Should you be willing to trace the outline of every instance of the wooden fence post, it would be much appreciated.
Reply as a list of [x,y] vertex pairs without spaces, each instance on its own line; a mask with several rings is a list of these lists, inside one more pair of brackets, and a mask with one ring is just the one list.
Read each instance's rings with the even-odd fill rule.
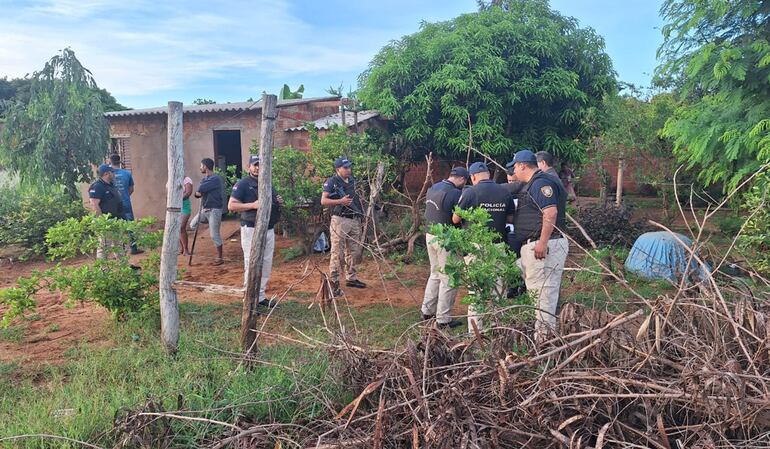
[[177,352],[180,329],[179,324],[179,311],[177,297],[173,285],[177,275],[177,261],[179,252],[179,239],[183,190],[184,162],[183,153],[183,106],[181,102],[170,101],[168,105],[167,148],[167,202],[160,271],[160,284],[159,288],[160,298],[161,332],[161,340],[167,352],[172,353]]
[[259,314],[257,310],[260,290],[265,244],[271,210],[272,186],[272,162],[273,136],[277,114],[277,96],[263,93],[262,102],[262,121],[260,141],[260,155],[258,196],[260,205],[257,214],[254,233],[251,245],[249,266],[242,311],[241,332],[241,340],[242,350],[249,361],[256,352],[256,319]]

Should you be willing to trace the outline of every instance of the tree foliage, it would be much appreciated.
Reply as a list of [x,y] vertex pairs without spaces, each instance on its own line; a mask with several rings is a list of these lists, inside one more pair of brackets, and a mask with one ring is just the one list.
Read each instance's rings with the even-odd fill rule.
[[770,160],[770,80],[770,2],[759,0],[667,0],[661,10],[666,24],[663,29],[664,41],[658,52],[664,63],[657,69],[656,78],[658,83],[675,86],[684,103],[666,124],[662,135],[673,140],[675,154],[691,169],[697,170],[699,179],[705,186],[723,182],[726,189],[735,187],[745,178]]
[[445,22],[423,24],[420,31],[387,45],[375,56],[368,70],[361,75],[359,97],[367,107],[377,109],[385,115],[394,117],[396,130],[414,148],[446,155],[466,154],[471,120],[474,144],[487,154],[505,156],[524,146],[547,150],[567,160],[579,159],[583,151],[575,140],[586,109],[599,103],[604,95],[617,89],[610,57],[604,51],[604,41],[591,28],[579,28],[575,19],[563,16],[550,8],[547,0],[509,0]]
[[29,104],[16,103],[11,106],[0,142],[0,164],[21,176],[22,181],[63,185],[74,200],[80,197],[77,182],[85,182],[93,178],[92,165],[101,162],[108,148],[109,130],[100,96],[95,92],[97,86],[90,72],[79,62],[71,49],[65,49],[46,63],[43,69],[32,76]]
[[296,91],[292,91],[290,87],[286,84],[284,84],[281,90],[279,95],[279,99],[283,100],[290,99],[301,99],[305,90],[304,85],[300,85]]
[[[32,81],[30,77],[8,79],[6,76],[0,79],[0,118],[5,117],[10,106],[14,103],[20,103],[27,105],[30,99],[30,92]],[[114,96],[105,89],[96,87],[94,90],[99,96],[104,110],[106,112],[128,110],[129,108],[117,102]]]

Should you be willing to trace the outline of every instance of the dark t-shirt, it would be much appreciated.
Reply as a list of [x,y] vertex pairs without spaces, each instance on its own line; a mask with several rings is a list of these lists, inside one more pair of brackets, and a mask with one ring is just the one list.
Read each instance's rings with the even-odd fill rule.
[[458,204],[462,191],[448,180],[442,180],[431,187],[426,194],[426,204],[425,217],[428,227],[433,224],[452,224],[451,219],[453,209]]
[[99,179],[90,185],[89,190],[89,198],[99,199],[99,205],[100,211],[104,214],[109,214],[116,218],[124,219],[123,205],[120,193],[116,187]]
[[507,189],[491,180],[483,180],[477,184],[463,191],[458,204],[461,209],[469,209],[475,207],[479,207],[487,211],[490,215],[492,219],[488,224],[490,228],[500,233],[502,239],[504,239],[507,233],[506,226],[507,216],[514,214],[514,207],[513,198]]
[[354,218],[363,216],[363,209],[359,198],[355,190],[355,179],[351,176],[346,183],[338,174],[327,179],[323,186],[323,192],[327,192],[330,199],[341,199],[349,195],[354,201],[348,206],[339,205],[333,207],[332,214],[343,217]]
[[[252,176],[248,176],[240,180],[235,184],[232,190],[231,197],[236,199],[244,203],[250,203],[258,200],[258,180]],[[273,229],[280,218],[280,205],[277,201],[277,193],[273,187],[272,192],[271,209],[268,226],[268,229]],[[241,226],[254,227],[255,225],[257,210],[251,210],[240,212]]]
[[224,183],[221,177],[217,173],[203,178],[199,186],[197,191],[202,194],[202,208],[207,209],[222,209],[224,205],[223,200]]

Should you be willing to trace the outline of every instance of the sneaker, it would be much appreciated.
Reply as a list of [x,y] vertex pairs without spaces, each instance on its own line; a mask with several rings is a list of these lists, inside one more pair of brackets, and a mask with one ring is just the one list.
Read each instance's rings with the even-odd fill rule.
[[448,328],[452,329],[463,325],[463,322],[459,320],[454,319],[449,322],[445,323],[438,323],[438,327],[444,329]]
[[259,306],[267,308],[271,308],[275,307],[277,301],[264,299],[264,300],[259,301],[258,304]]
[[346,281],[346,285],[350,287],[359,288],[363,289],[367,287],[367,285],[361,281],[357,279],[353,280]]
[[224,264],[224,260],[219,258],[216,258],[212,264],[212,265],[217,266]]
[[435,314],[428,315],[424,314],[422,314],[422,318],[424,322],[425,321],[435,318]]
[[143,254],[146,251],[139,249],[135,250],[131,250],[130,254],[133,255]]

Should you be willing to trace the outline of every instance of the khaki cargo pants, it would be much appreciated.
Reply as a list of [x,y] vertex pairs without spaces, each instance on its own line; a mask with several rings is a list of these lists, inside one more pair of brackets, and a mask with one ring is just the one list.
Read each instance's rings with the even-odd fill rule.
[[331,217],[330,228],[330,237],[331,243],[330,254],[329,277],[331,282],[339,282],[341,269],[344,265],[346,275],[345,277],[347,281],[357,280],[357,272],[355,266],[360,262],[362,255],[362,228],[360,219],[343,217],[335,215]]
[[426,245],[430,263],[430,276],[427,282],[424,294],[424,300],[422,304],[421,311],[423,315],[435,315],[437,323],[447,323],[451,321],[451,313],[457,294],[457,289],[449,287],[449,278],[444,272],[447,261],[450,256],[449,252],[442,248],[438,243],[433,241],[435,236],[426,232]]
[[548,240],[548,251],[545,259],[536,259],[534,253],[535,241],[523,245],[521,249],[521,257],[517,262],[522,270],[522,274],[528,291],[536,294],[535,303],[536,311],[535,338],[536,342],[542,342],[546,340],[550,333],[555,332],[557,320],[556,311],[559,299],[560,285],[569,248],[569,244],[566,238]]

